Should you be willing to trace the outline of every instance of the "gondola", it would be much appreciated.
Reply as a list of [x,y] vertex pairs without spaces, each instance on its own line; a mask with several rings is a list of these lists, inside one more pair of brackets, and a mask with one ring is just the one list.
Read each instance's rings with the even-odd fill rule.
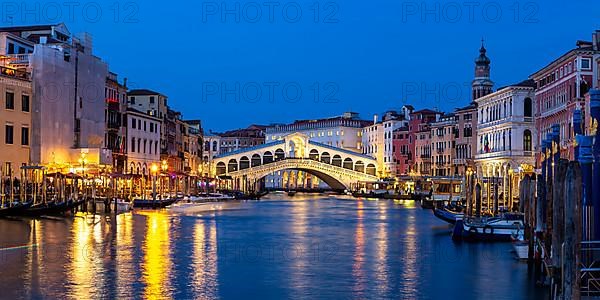
[[3,208],[0,209],[0,217],[11,216],[20,215],[24,211],[29,208],[32,204],[32,202],[20,203],[22,202],[17,202],[11,206]]
[[35,204],[24,210],[19,214],[20,216],[35,217],[46,215],[54,215],[64,213],[70,209],[69,204],[70,203],[66,201],[60,202],[51,201],[51,202]]

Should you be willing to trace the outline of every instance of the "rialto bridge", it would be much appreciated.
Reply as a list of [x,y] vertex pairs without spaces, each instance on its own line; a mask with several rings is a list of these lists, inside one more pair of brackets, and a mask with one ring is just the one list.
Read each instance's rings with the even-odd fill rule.
[[275,142],[269,143],[224,154],[214,158],[212,164],[218,177],[232,178],[233,189],[248,190],[255,190],[257,182],[269,174],[285,170],[295,170],[302,171],[317,177],[335,190],[344,190],[349,189],[356,183],[360,181],[377,181],[376,159],[370,156],[316,142],[310,140],[308,136],[300,133],[292,133]]

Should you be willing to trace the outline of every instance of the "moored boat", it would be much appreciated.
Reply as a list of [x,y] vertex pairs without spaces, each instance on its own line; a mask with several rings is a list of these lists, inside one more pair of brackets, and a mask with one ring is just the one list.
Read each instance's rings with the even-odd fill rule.
[[451,210],[445,207],[441,207],[443,208],[434,208],[433,211],[434,215],[440,219],[450,224],[455,224],[457,220],[462,219],[464,215],[462,212],[459,212]]
[[139,198],[133,200],[133,207],[136,208],[164,208],[174,203],[178,200],[177,198],[157,199],[156,200],[150,199],[145,199]]
[[8,206],[0,209],[0,217],[7,216],[13,216],[22,214],[22,212],[29,208],[32,204],[32,202],[20,203],[22,202],[14,202],[12,206]]
[[512,215],[508,215],[501,217],[496,217],[477,219],[458,219],[456,221],[452,236],[453,240],[458,241],[462,240],[467,241],[503,242],[510,242],[516,237],[520,235],[524,227],[523,223],[523,219]]

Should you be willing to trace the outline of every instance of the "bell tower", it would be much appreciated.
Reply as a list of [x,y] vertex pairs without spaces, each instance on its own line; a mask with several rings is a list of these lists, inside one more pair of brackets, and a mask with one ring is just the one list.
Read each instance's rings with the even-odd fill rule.
[[493,92],[493,87],[494,83],[490,80],[490,59],[486,55],[487,50],[484,46],[484,40],[482,39],[481,47],[479,51],[480,55],[476,58],[475,63],[475,76],[472,82],[472,100],[475,100],[479,98],[489,94]]

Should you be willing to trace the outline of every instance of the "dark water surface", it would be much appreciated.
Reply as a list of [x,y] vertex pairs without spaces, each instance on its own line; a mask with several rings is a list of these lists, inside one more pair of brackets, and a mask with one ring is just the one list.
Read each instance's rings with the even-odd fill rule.
[[449,227],[434,217],[430,210],[423,210],[410,201],[366,201],[325,196],[307,196],[299,194],[292,198],[272,196],[264,201],[223,204],[218,211],[177,213],[170,211],[128,213],[116,217],[79,217],[63,219],[25,220],[0,220],[0,297],[8,299],[23,298],[171,298],[192,299],[233,298],[310,299],[320,298],[339,299],[389,298],[448,299],[539,299],[539,291],[529,282],[526,264],[514,260],[510,244],[456,244],[451,241]]

